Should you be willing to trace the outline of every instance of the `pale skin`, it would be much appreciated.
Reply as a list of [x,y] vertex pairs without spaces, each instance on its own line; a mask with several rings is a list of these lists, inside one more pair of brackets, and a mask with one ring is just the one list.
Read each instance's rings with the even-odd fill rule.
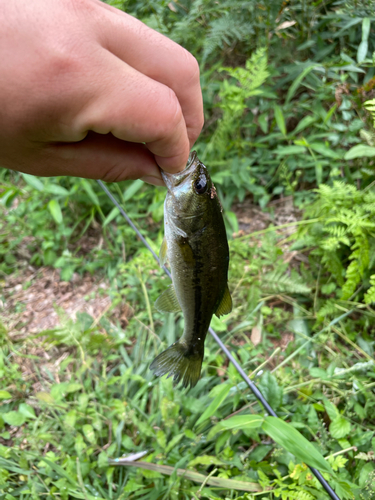
[[170,173],[181,171],[185,167],[190,151],[203,126],[203,108],[197,61],[189,52],[169,39],[149,28],[138,20],[97,0],[0,0],[0,166],[34,175],[47,176],[66,175],[105,180],[110,182],[139,178],[156,185],[163,185],[159,167]]

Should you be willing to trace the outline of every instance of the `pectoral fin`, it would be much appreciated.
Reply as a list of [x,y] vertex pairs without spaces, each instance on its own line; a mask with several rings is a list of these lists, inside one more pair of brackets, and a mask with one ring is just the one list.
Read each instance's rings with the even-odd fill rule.
[[164,237],[159,253],[159,258],[160,266],[162,267],[166,264],[167,258],[167,242],[165,237]]
[[196,260],[191,246],[190,245],[188,238],[182,237],[183,238],[178,238],[176,241],[180,251],[180,254],[185,264],[190,267],[194,267],[196,264]]
[[230,313],[232,309],[232,301],[230,293],[227,285],[225,290],[224,295],[215,313],[217,317],[220,317],[221,315],[225,315]]
[[156,309],[160,312],[177,312],[182,311],[178,301],[173,285],[170,285],[158,298],[155,302]]

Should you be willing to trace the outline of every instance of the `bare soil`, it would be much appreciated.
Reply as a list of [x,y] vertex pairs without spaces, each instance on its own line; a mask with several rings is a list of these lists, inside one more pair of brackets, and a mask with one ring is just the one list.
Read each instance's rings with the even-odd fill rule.
[[33,272],[29,269],[21,276],[11,277],[6,283],[3,290],[5,301],[6,322],[11,335],[26,335],[40,332],[44,330],[56,328],[59,322],[59,317],[56,309],[60,306],[69,317],[74,318],[77,312],[85,312],[89,314],[95,319],[103,315],[109,308],[111,304],[110,299],[107,293],[108,285],[98,281],[95,277],[88,275],[81,277],[75,273],[71,282],[60,281],[59,272],[54,268],[42,267]]

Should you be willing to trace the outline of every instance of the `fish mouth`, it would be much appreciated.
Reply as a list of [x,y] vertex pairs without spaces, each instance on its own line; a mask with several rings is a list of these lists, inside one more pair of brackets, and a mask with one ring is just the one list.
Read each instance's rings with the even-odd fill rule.
[[196,166],[198,160],[196,151],[192,151],[189,156],[187,164],[184,170],[175,174],[171,174],[161,170],[161,174],[167,188],[170,192],[174,188],[180,184],[195,170]]

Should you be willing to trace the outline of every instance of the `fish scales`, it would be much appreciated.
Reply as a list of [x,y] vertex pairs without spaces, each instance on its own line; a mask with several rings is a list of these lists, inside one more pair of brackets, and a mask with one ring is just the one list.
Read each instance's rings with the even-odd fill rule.
[[193,151],[184,171],[173,175],[162,172],[168,191],[164,206],[165,236],[160,255],[163,264],[167,257],[170,263],[173,284],[160,296],[155,305],[158,310],[172,312],[182,309],[185,327],[182,337],[154,360],[150,367],[158,377],[169,373],[177,384],[181,380],[184,386],[194,386],[199,379],[204,352],[204,343],[213,314],[221,315],[230,312],[232,304],[227,284],[229,257],[229,251],[222,211],[216,192],[206,167],[202,164]]

